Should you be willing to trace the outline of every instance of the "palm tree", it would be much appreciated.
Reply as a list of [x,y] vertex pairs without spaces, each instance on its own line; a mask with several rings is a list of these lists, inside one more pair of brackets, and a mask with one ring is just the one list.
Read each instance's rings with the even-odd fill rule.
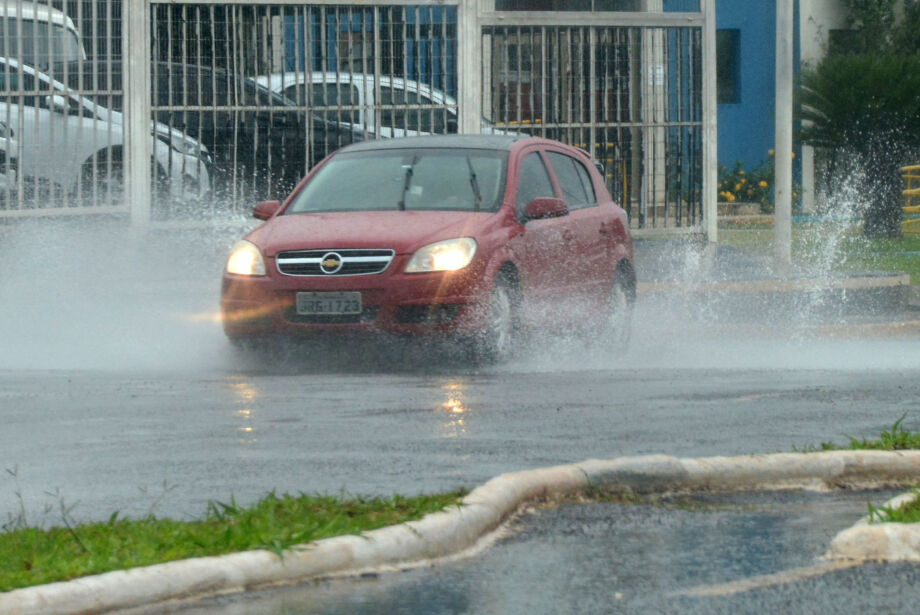
[[897,236],[900,232],[902,197],[901,165],[920,163],[920,56],[887,54],[883,55],[834,55],[826,57],[815,69],[803,72],[798,93],[799,119],[803,120],[801,139],[824,152],[828,161],[826,182],[844,181],[843,169],[860,168],[865,181],[863,188],[866,205],[863,212],[865,234],[873,236]]

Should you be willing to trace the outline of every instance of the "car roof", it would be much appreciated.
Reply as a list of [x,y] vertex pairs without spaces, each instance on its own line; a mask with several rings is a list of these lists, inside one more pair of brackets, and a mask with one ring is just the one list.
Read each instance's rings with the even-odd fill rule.
[[456,104],[455,98],[444,91],[422,82],[392,75],[377,75],[361,73],[325,71],[315,71],[308,73],[301,71],[286,71],[265,75],[260,75],[255,78],[259,83],[274,90],[283,89],[291,85],[306,84],[308,74],[312,83],[331,83],[348,84],[365,87],[379,81],[381,86],[420,92],[448,104]]
[[75,30],[72,20],[61,11],[46,5],[37,5],[24,0],[21,4],[14,2],[0,4],[0,16],[7,17],[16,17],[27,20],[47,21],[57,25],[62,25],[71,30]]
[[350,152],[361,151],[388,150],[412,148],[419,148],[446,149],[453,148],[486,149],[502,151],[509,151],[518,143],[524,140],[532,140],[538,142],[548,142],[548,141],[526,135],[490,135],[434,135],[374,140],[365,141],[347,146],[341,150]]

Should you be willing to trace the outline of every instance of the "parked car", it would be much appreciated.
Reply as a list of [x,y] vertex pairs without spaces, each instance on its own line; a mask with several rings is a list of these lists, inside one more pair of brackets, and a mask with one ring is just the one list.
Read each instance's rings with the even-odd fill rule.
[[[305,107],[269,90],[252,79],[223,69],[168,62],[156,62],[151,66],[153,115],[156,120],[200,140],[214,157],[214,173],[220,184],[228,187],[233,179],[257,184],[257,193],[278,197],[288,193],[312,166],[336,149],[363,139],[363,131],[326,121],[321,117],[309,114]],[[122,90],[121,64],[72,63],[67,71],[70,87],[88,88],[100,92]],[[122,104],[119,97],[114,104]]]
[[221,302],[224,332],[236,342],[267,336],[377,330],[395,334],[454,336],[469,343],[478,357],[489,360],[506,359],[520,330],[574,326],[605,327],[619,345],[627,341],[636,289],[632,243],[624,210],[614,203],[588,153],[556,141],[520,136],[463,136],[456,135],[377,140],[342,148],[314,169],[283,202],[260,202],[253,215],[266,221],[234,246],[223,275]]
[[18,162],[16,155],[18,149],[18,145],[14,139],[10,130],[5,122],[0,121],[0,208],[6,208],[12,194],[17,188]]
[[[0,58],[0,118],[9,128],[16,140],[15,156],[18,160],[18,168],[27,187],[38,195],[41,190],[55,190],[100,204],[120,204],[123,196],[123,115],[76,93],[46,74],[12,59]],[[163,124],[152,123],[153,150],[156,178],[170,198],[176,201],[196,201],[211,192],[211,182],[207,167],[208,152],[198,141]]]
[[[370,135],[385,138],[434,134],[452,134],[458,132],[457,101],[442,91],[416,81],[392,76],[378,76],[361,73],[335,72],[285,72],[256,78],[257,82],[273,91],[301,104],[309,104],[317,114],[330,121],[355,128]],[[488,120],[482,119],[482,132],[486,134],[503,132],[494,129]],[[380,117],[378,122],[377,115],[378,106]],[[379,84],[379,100],[377,94]]]
[[71,19],[58,9],[24,0],[8,0],[0,4],[0,56],[18,59],[24,64],[44,70],[54,63],[80,61],[86,58],[78,33]]

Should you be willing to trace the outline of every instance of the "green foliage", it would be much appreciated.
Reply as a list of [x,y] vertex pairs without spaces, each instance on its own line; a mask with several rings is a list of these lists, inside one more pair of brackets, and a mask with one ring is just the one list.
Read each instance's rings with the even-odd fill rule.
[[890,47],[894,34],[895,24],[895,9],[896,0],[843,0],[848,10],[847,26],[855,35],[847,39],[846,51],[850,53],[863,54],[870,54],[883,53]]
[[890,451],[899,450],[903,450],[920,449],[920,433],[913,432],[903,427],[903,422],[906,417],[906,413],[899,420],[895,422],[890,430],[883,431],[879,439],[870,441],[865,439],[859,440],[855,438],[849,437],[849,449],[854,450],[886,450]]
[[849,442],[847,446],[840,447],[831,442],[825,442],[818,446],[810,445],[803,448],[794,448],[795,452],[809,453],[814,452],[840,450],[881,450],[886,451],[909,450],[920,450],[920,433],[906,429],[903,424],[906,417],[906,412],[893,425],[890,430],[883,431],[878,440],[859,439],[847,436]]
[[718,186],[718,200],[724,203],[742,202],[757,203],[761,205],[762,211],[772,210],[771,190],[773,186],[774,172],[772,163],[762,163],[752,169],[745,170],[742,161],[737,161],[731,170],[723,165],[719,165],[718,172],[719,181]]
[[834,184],[853,180],[849,177],[854,166],[862,170],[859,188],[867,203],[863,211],[864,229],[868,236],[898,236],[900,232],[903,182],[899,167],[920,162],[920,71],[920,56],[888,55],[829,55],[815,69],[802,72],[798,98],[799,119],[805,122],[800,134],[804,142],[829,152],[826,183]]
[[242,507],[234,501],[209,503],[206,518],[195,521],[178,521],[150,516],[139,520],[124,519],[113,513],[107,522],[73,524],[68,508],[61,499],[62,526],[46,529],[25,525],[24,514],[14,523],[6,524],[0,534],[0,591],[70,579],[88,575],[188,558],[223,554],[254,549],[268,549],[281,556],[293,546],[332,536],[352,534],[416,519],[458,503],[464,491],[432,496],[346,499],[323,496],[269,494],[251,507]]
[[[914,500],[900,507],[882,506],[877,507],[869,503],[868,506],[868,515],[870,523],[916,523],[920,522],[920,497],[916,497]],[[918,490],[914,488],[913,493],[918,495]]]

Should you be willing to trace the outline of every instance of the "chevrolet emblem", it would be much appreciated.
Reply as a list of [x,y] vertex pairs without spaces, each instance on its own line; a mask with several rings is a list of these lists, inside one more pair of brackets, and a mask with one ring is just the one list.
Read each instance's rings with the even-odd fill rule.
[[334,252],[331,252],[324,255],[320,262],[320,270],[325,274],[334,274],[341,270],[343,263],[342,257],[338,254]]

